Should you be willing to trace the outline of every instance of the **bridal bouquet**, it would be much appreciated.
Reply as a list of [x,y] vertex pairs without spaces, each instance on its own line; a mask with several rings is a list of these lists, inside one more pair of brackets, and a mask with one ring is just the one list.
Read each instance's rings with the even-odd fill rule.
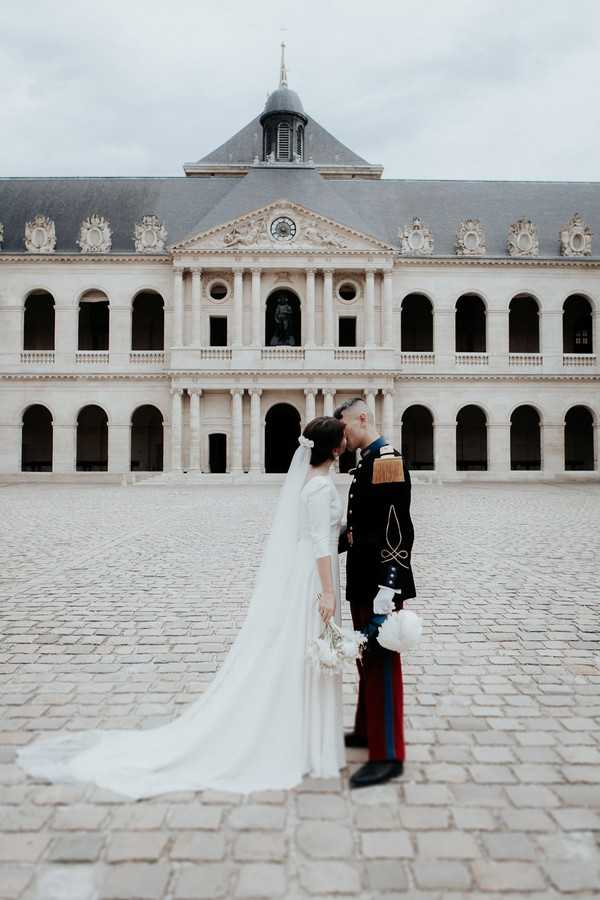
[[367,641],[367,637],[360,632],[343,630],[331,619],[328,624],[324,622],[319,638],[314,639],[309,645],[307,653],[308,658],[318,670],[328,674],[334,674],[343,670],[344,661],[352,661],[361,656],[363,646]]

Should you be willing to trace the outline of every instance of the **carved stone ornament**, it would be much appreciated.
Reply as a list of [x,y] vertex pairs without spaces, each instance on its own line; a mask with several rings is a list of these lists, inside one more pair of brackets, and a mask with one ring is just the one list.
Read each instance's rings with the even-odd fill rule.
[[305,220],[300,237],[300,243],[305,244],[320,245],[327,248],[336,249],[348,249],[348,244],[344,241],[333,231],[320,226],[316,223],[309,220]]
[[41,215],[36,215],[33,220],[26,223],[24,240],[27,251],[31,253],[54,253],[56,245],[56,235],[54,222],[45,216]]
[[167,231],[165,226],[156,215],[144,215],[141,221],[135,224],[135,249],[137,253],[152,253],[163,252],[165,248],[167,236]]
[[77,243],[80,248],[82,253],[105,253],[110,251],[111,247],[111,230],[107,219],[97,214],[92,214],[81,223],[80,237]]
[[0,250],[4,239],[4,227],[3,223],[0,222]]
[[560,231],[560,255],[568,257],[578,257],[591,255],[592,249],[592,233],[591,229],[584,221],[580,215],[576,213]]
[[424,225],[422,221],[419,217],[414,217],[412,224],[398,231],[401,243],[401,250],[404,255],[431,255],[433,251],[434,241],[432,233],[428,227]]
[[255,245],[264,242],[266,238],[267,217],[264,215],[260,215],[255,218],[246,221],[234,223],[223,235],[223,244],[228,247]]
[[485,231],[480,221],[476,219],[467,219],[460,223],[457,231],[456,250],[457,256],[481,256],[487,253]]
[[537,256],[539,252],[539,244],[536,227],[529,219],[521,219],[510,226],[507,245],[509,255],[514,257]]

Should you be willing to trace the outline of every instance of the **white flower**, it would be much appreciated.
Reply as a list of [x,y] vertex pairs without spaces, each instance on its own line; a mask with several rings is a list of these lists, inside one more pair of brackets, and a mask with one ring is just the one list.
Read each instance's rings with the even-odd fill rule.
[[320,636],[312,641],[307,650],[307,658],[321,671],[328,674],[332,674],[343,670],[344,661],[353,660],[361,655],[362,647],[367,639],[361,632],[341,630],[332,619],[328,624],[323,624]]
[[314,448],[314,441],[305,437],[302,434],[298,439],[298,443],[303,447],[311,449]]
[[387,616],[379,629],[377,639],[381,646],[400,653],[412,649],[419,641],[422,635],[423,628],[421,619],[413,610],[400,610]]

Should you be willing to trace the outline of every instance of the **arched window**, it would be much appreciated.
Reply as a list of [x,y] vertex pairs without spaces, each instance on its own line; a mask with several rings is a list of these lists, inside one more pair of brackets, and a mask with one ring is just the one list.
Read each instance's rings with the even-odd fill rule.
[[465,294],[458,298],[456,305],[456,352],[469,353],[486,353],[486,315],[485,306],[482,299],[474,294]]
[[592,307],[589,300],[583,295],[574,294],[568,297],[563,306],[563,353],[573,354],[578,353],[593,353]]
[[401,309],[401,351],[406,352],[433,352],[433,309],[430,300],[424,295],[417,293],[412,293],[403,298]]
[[565,456],[565,470],[572,471],[579,470],[590,471],[595,469],[594,436],[594,417],[587,407],[579,405],[569,408],[565,418],[564,438]]
[[153,405],[144,405],[137,408],[132,415],[131,424],[131,458],[130,465],[131,471],[163,471],[163,417],[159,410]]
[[53,295],[43,290],[37,290],[30,293],[25,300],[24,313],[23,350],[47,350],[51,351],[55,349],[55,305]]
[[109,302],[107,297],[102,291],[89,290],[81,298],[79,304],[78,335],[78,351],[107,351],[109,347]]
[[271,407],[266,415],[265,426],[265,472],[283,473],[287,471],[297,446],[300,433],[300,415],[295,407],[288,403],[278,403]]
[[152,291],[143,291],[135,296],[132,307],[132,351],[141,351],[164,350],[164,302],[161,295]]
[[540,418],[536,409],[530,405],[523,405],[515,409],[511,417],[510,428],[510,453],[512,470],[541,470],[541,462]]
[[431,412],[425,407],[421,405],[413,405],[405,410],[402,419],[402,452],[410,468],[418,470],[432,470],[434,466],[433,419]]
[[509,353],[540,353],[539,323],[539,307],[535,298],[526,294],[520,294],[512,298],[509,305]]
[[265,126],[264,131],[264,159],[266,160],[273,150],[273,129],[269,126]]
[[48,472],[52,471],[53,446],[53,422],[51,413],[44,405],[34,404],[25,410],[22,421],[22,447],[21,470],[26,471]]
[[277,160],[290,160],[290,125],[286,122],[281,122],[278,124],[277,135]]
[[304,146],[304,128],[302,125],[298,125],[296,135],[296,153],[299,158],[303,160]]
[[266,310],[265,336],[266,346],[301,346],[301,315],[299,298],[292,292],[284,288],[273,292],[267,299]]
[[76,471],[108,471],[108,420],[105,411],[97,405],[89,405],[82,408],[77,419],[77,428]]
[[487,470],[487,421],[485,413],[481,408],[475,405],[467,405],[458,412],[456,428],[456,467],[458,471],[465,471],[474,470],[483,471]]

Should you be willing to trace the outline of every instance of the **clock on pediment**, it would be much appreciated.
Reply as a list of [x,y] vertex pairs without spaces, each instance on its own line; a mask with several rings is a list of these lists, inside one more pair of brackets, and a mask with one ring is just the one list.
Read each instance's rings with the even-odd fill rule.
[[296,223],[290,217],[284,216],[279,216],[272,221],[270,227],[270,234],[275,240],[282,241],[290,241],[296,236]]

